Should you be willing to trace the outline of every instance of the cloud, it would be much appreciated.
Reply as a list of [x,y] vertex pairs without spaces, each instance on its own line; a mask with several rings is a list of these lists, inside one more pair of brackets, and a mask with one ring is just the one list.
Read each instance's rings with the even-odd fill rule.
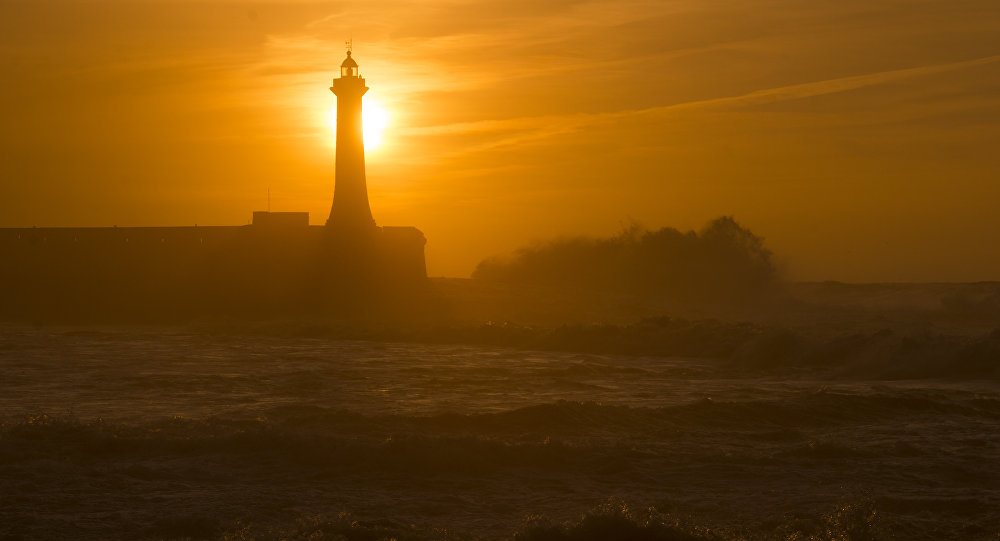
[[495,133],[498,137],[489,143],[479,144],[463,148],[462,153],[477,152],[507,146],[517,146],[544,141],[551,136],[573,132],[595,126],[618,122],[625,118],[667,114],[680,111],[704,109],[731,110],[745,107],[833,94],[920,77],[945,73],[992,64],[1000,61],[1000,54],[961,61],[878,72],[762,89],[740,95],[691,101],[641,109],[590,114],[582,113],[568,115],[523,117],[501,120],[488,120],[419,127],[411,127],[400,130],[400,135],[415,137],[427,136]]
[[764,89],[738,96],[705,100],[649,109],[646,111],[667,110],[679,107],[699,107],[719,105],[751,105],[799,99],[848,91],[917,77],[954,71],[994,63],[1000,60],[1000,55],[985,57],[956,62],[891,70],[875,73],[850,76],[774,88]]

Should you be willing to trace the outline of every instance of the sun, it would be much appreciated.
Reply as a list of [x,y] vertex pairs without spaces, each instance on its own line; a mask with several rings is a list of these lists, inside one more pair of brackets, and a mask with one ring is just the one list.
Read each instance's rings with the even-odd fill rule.
[[[383,142],[383,132],[390,123],[390,116],[389,111],[376,100],[367,97],[363,102],[362,113],[364,144],[366,150],[373,150],[378,148]],[[336,132],[337,118],[336,105],[328,111],[328,124],[335,135]]]
[[383,141],[383,133],[389,123],[389,115],[387,110],[376,101],[372,100],[368,100],[363,106],[362,111],[362,116],[364,135],[364,142],[366,149],[373,149],[379,147]]

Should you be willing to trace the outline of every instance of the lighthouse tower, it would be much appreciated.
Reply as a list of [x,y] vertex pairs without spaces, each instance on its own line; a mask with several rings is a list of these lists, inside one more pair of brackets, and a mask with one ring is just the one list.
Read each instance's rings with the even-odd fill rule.
[[360,294],[368,285],[382,288],[411,285],[426,279],[426,268],[424,255],[425,237],[418,228],[403,226],[376,226],[372,216],[367,190],[362,119],[362,97],[368,91],[348,44],[347,58],[341,64],[339,78],[334,79],[330,89],[337,97],[336,157],[334,198],[323,236],[324,249],[329,265],[325,267],[339,277],[336,283],[343,293]]
[[362,96],[369,90],[365,85],[365,79],[359,76],[359,68],[348,47],[347,57],[341,65],[339,78],[333,80],[333,86],[329,88],[337,97],[336,158],[334,197],[330,215],[326,223],[327,227],[339,234],[356,235],[360,236],[369,234],[376,228],[370,208],[366,183],[362,112]]

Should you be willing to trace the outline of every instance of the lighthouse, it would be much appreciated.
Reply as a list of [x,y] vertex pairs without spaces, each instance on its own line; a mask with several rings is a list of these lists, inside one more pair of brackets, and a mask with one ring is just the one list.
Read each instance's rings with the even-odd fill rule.
[[324,229],[324,250],[329,264],[325,268],[334,272],[338,276],[337,287],[358,292],[366,285],[410,284],[426,279],[426,268],[424,255],[425,237],[418,228],[405,226],[376,226],[370,207],[366,179],[362,113],[362,99],[368,88],[348,44],[347,57],[340,65],[340,75],[330,88],[337,100],[337,116],[334,196],[330,214]]
[[371,211],[367,191],[363,134],[362,107],[362,97],[369,90],[359,72],[358,64],[352,57],[352,51],[348,47],[346,59],[341,64],[340,77],[333,80],[333,86],[329,89],[336,95],[337,107],[335,184],[333,204],[326,225],[336,233],[361,237],[372,233],[376,228]]

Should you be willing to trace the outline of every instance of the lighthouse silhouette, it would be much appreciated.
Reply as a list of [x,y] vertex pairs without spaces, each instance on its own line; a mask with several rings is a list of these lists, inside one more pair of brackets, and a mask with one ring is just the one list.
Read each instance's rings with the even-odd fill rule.
[[352,235],[369,235],[375,228],[368,197],[365,164],[362,111],[362,97],[369,90],[359,72],[358,64],[352,57],[350,47],[340,69],[340,77],[333,80],[333,86],[329,88],[337,98],[336,158],[334,199],[326,225],[339,234]]
[[377,226],[372,214],[368,196],[365,163],[362,104],[362,98],[369,89],[364,78],[360,76],[358,64],[352,56],[351,45],[348,41],[347,57],[340,65],[340,75],[329,89],[336,95],[337,105],[336,153],[334,197],[326,227],[334,268],[353,277],[343,283],[356,283],[359,276],[380,277],[393,282],[427,278],[424,251],[426,239],[421,231],[413,227],[399,227]]

